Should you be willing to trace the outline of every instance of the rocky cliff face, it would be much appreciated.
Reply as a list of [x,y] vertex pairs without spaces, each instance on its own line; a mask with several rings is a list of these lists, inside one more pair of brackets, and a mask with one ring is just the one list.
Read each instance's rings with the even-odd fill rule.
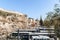
[[[32,21],[29,22],[29,20],[32,20],[27,18],[27,15],[18,12],[8,11],[0,8],[0,37],[6,37],[9,36],[12,32],[16,31],[17,29],[27,29],[27,28],[32,28],[30,26],[34,25],[33,26],[36,26],[37,25],[37,21],[34,21],[33,19]],[[35,23],[36,23],[36,24]],[[29,25],[30,24],[30,25]],[[29,27],[28,27],[29,26]]]
[[18,29],[23,29],[27,27],[27,17],[23,14],[16,12],[4,10],[5,9],[0,9],[0,37],[5,37],[10,35],[10,34]]

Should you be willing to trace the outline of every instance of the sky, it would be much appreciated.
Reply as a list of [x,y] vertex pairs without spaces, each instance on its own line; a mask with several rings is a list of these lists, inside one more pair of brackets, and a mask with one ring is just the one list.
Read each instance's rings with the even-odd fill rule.
[[58,0],[0,0],[0,8],[3,8],[7,10],[16,11],[20,12],[24,14],[25,14],[29,15],[27,16],[32,18],[39,19],[41,15],[43,19],[45,19],[47,14],[46,13],[53,10],[54,9],[54,5],[60,1]]

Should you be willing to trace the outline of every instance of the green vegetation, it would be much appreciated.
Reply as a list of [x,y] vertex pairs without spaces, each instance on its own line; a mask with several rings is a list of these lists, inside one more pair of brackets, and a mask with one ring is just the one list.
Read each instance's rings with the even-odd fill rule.
[[55,4],[54,10],[50,12],[47,13],[47,16],[45,20],[44,21],[44,26],[50,27],[48,26],[54,26],[55,30],[55,32],[56,36],[60,38],[60,8],[58,4]]
[[39,24],[40,22],[40,26],[44,26],[43,25],[42,15],[40,18]]

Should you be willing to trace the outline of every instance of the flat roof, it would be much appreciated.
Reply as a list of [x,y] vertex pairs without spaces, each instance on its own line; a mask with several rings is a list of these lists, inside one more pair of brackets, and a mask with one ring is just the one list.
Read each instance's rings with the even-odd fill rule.
[[[21,33],[29,33],[29,35],[45,35],[52,34],[56,34],[54,33],[39,33],[33,32],[35,33],[31,32],[18,32]],[[15,33],[19,33],[17,32],[12,32]]]

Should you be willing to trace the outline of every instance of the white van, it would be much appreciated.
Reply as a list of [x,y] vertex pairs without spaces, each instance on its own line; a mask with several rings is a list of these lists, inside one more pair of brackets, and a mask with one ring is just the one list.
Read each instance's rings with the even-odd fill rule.
[[51,39],[47,36],[32,36],[32,40],[49,40]]

